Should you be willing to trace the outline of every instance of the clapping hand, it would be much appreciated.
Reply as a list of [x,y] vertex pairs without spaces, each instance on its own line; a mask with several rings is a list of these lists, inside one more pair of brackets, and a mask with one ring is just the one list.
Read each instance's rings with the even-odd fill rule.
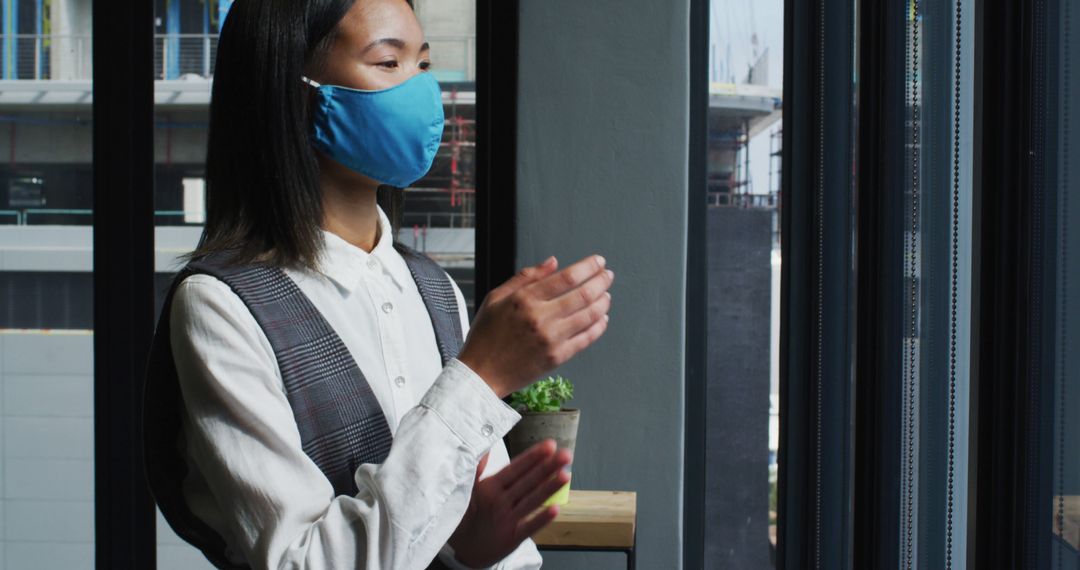
[[526,268],[487,295],[479,310],[458,359],[479,375],[499,397],[504,397],[531,384],[540,375],[561,365],[596,341],[607,329],[611,298],[609,291],[615,276],[601,256],[592,255],[558,272],[558,261],[552,257],[538,265]]
[[547,440],[535,445],[515,458],[503,469],[491,477],[479,479],[487,463],[487,455],[480,461],[470,503],[462,520],[448,542],[455,552],[455,557],[460,563],[475,568],[491,566],[512,553],[522,542],[553,521],[559,512],[556,505],[539,511],[541,504],[569,481],[569,474],[563,470],[571,461],[571,454],[565,449],[557,450],[554,441]]

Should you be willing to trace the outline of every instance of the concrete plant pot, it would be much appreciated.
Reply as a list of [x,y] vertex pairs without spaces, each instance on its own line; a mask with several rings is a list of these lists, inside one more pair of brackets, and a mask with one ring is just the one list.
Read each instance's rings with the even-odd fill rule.
[[[511,459],[536,444],[546,439],[554,439],[558,448],[568,449],[573,455],[575,448],[580,415],[580,409],[564,409],[557,412],[523,412],[522,418],[506,436],[505,441]],[[564,505],[569,501],[570,481],[545,502],[545,506],[553,504]]]

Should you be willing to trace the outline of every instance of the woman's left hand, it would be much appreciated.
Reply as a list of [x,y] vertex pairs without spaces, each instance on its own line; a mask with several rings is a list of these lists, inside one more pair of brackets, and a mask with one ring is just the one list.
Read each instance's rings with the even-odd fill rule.
[[568,450],[556,450],[555,441],[547,440],[535,445],[515,458],[503,470],[481,481],[480,477],[486,465],[487,455],[482,459],[477,469],[477,477],[466,513],[449,541],[458,562],[474,568],[484,568],[495,564],[513,552],[521,543],[554,520],[558,513],[558,506],[551,506],[537,513],[541,504],[569,481],[569,474],[563,470],[572,461]]

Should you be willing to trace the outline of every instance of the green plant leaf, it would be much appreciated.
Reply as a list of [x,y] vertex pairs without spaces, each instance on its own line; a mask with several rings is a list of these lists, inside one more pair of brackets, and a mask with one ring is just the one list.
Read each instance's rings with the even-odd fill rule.
[[560,376],[554,376],[537,382],[511,395],[511,406],[517,409],[525,409],[530,412],[536,413],[543,412],[556,412],[561,410],[564,403],[573,397],[574,388],[571,382]]

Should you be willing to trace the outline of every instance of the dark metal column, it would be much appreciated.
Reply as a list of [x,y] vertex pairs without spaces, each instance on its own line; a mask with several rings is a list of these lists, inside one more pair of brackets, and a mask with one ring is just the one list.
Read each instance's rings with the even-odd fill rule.
[[905,190],[908,179],[905,127],[907,112],[905,96],[906,3],[902,0],[879,2],[861,2],[859,27],[858,162],[856,245],[857,282],[856,337],[855,440],[853,568],[899,568],[902,401],[901,362],[904,333],[904,273]]
[[476,98],[477,128],[476,177],[476,299],[478,306],[489,292],[516,272],[516,177],[519,5],[518,0],[477,0],[477,75]]
[[145,482],[140,431],[143,372],[154,324],[153,243],[153,2],[114,3],[96,0],[93,9],[94,226],[95,478],[96,567],[111,570],[155,568],[155,525],[154,504]]
[[707,321],[708,285],[706,261],[706,208],[707,192],[709,4],[709,0],[690,0],[690,85],[687,247],[686,287],[685,376],[683,545],[683,568],[705,568],[706,489],[707,357]]

